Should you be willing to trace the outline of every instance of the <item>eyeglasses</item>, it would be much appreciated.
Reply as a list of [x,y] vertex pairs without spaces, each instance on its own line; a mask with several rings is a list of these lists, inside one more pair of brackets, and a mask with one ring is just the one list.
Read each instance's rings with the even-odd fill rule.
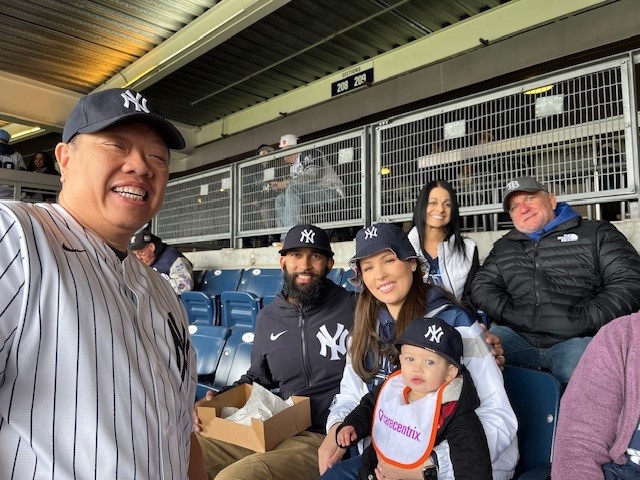
[[538,195],[535,195],[531,194],[533,195],[528,195],[524,197],[523,201],[519,203],[515,203],[510,206],[508,210],[509,214],[511,215],[522,205],[529,205],[533,203],[538,197]]

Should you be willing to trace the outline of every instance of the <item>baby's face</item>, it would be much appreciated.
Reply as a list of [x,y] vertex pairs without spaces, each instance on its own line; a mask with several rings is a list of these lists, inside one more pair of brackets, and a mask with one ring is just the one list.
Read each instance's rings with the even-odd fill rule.
[[451,380],[457,376],[458,370],[455,366],[433,351],[423,348],[405,344],[401,346],[400,362],[402,375],[404,382],[414,393],[418,398],[435,391],[444,383]]

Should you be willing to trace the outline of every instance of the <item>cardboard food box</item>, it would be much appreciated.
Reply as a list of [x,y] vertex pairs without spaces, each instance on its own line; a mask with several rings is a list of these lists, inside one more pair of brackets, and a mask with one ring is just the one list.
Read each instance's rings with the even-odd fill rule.
[[244,406],[251,394],[252,385],[242,384],[216,396],[211,400],[198,407],[197,410],[203,429],[201,433],[211,438],[244,447],[257,452],[265,452],[273,449],[284,440],[293,436],[300,432],[305,430],[311,425],[310,402],[309,397],[293,396],[294,405],[276,414],[272,417],[264,421],[252,419],[252,426],[242,425],[219,417],[222,407],[233,407],[240,408]]

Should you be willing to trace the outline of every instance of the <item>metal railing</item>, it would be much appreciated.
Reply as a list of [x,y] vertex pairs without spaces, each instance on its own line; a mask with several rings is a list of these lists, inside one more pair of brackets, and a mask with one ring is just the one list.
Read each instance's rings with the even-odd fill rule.
[[[630,53],[558,72],[481,94],[391,118],[385,121],[239,162],[232,166],[170,181],[164,206],[155,222],[155,232],[170,243],[196,243],[212,239],[228,239],[231,245],[238,246],[241,238],[285,233],[292,221],[318,224],[326,228],[357,227],[373,221],[410,221],[418,193],[427,182],[439,178],[450,180],[457,192],[466,229],[495,229],[505,227],[510,220],[502,211],[502,189],[508,181],[520,175],[531,175],[548,184],[559,198],[576,206],[585,205],[583,215],[600,219],[602,204],[613,204],[618,210],[613,219],[626,217],[630,204],[637,213],[638,189],[638,111],[634,86],[640,54]],[[310,186],[291,188],[292,166],[297,160],[318,168],[317,176]],[[328,176],[330,181],[316,185],[316,179]]]

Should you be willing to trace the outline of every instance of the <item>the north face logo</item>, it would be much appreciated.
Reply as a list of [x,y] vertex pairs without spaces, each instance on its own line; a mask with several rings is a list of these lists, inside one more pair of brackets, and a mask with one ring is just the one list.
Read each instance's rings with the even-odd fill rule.
[[137,111],[142,111],[146,113],[151,113],[147,107],[147,100],[138,92],[135,96],[128,90],[120,95],[124,98],[124,108],[130,108],[131,104],[135,109]]
[[364,234],[365,232],[365,240],[373,238],[378,236],[377,233],[377,228],[373,226],[366,228]]
[[520,185],[518,181],[511,181],[506,185],[506,189],[508,190],[512,190],[516,189],[520,187]]
[[557,237],[557,239],[561,242],[573,242],[578,241],[579,238],[577,234],[573,233],[567,233],[565,234]]
[[315,239],[315,231],[314,231],[310,229],[305,229],[301,231],[300,242],[305,243],[309,243],[314,244],[315,242],[314,237]]

